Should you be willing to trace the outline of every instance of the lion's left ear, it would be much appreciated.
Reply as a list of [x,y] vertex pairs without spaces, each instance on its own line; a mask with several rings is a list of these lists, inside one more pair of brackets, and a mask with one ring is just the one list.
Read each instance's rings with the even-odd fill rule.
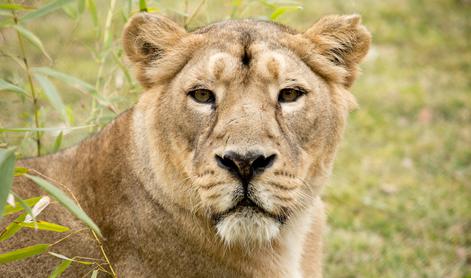
[[347,70],[347,76],[344,84],[347,88],[351,86],[357,74],[357,65],[367,53],[371,42],[371,35],[367,29],[361,23],[361,19],[359,15],[348,15],[344,16],[327,16],[322,18],[304,33],[303,35],[312,41],[317,52],[325,57],[337,66],[341,66]]
[[151,86],[152,82],[145,73],[147,67],[154,62],[159,60],[168,54],[173,47],[179,43],[181,39],[187,35],[186,31],[176,23],[169,19],[160,15],[142,12],[135,15],[128,22],[123,33],[123,47],[128,57],[135,65],[137,69],[137,77],[143,86],[147,88]]

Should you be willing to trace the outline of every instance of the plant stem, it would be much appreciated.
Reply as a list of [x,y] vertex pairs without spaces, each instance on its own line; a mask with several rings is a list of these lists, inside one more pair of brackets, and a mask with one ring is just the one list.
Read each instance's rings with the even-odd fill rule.
[[101,250],[102,254],[106,261],[108,265],[113,276],[113,277],[117,278],[117,275],[112,266],[111,262],[110,262],[106,253],[104,249],[103,245],[98,237],[94,231],[90,229],[90,230],[95,238],[95,239],[99,246]]
[[[21,55],[22,60],[24,64],[27,77],[31,92],[33,102],[34,118],[35,127],[38,128],[40,127],[39,122],[39,113],[38,100],[35,89],[30,68],[28,61],[26,57],[26,53],[24,45],[23,40],[20,33],[16,31],[19,43]],[[35,138],[37,149],[37,156],[41,156],[41,132],[36,130],[36,140]],[[13,19],[16,26],[18,24],[18,19],[14,10],[12,10]]]

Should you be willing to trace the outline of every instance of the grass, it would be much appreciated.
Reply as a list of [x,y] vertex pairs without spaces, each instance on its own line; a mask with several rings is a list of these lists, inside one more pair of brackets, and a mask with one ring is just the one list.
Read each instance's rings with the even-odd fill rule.
[[[471,277],[471,20],[471,2],[464,0],[449,0],[427,1],[416,0],[376,1],[371,0],[353,1],[305,1],[303,10],[283,14],[278,20],[301,29],[306,28],[322,15],[334,13],[358,13],[362,15],[364,23],[373,33],[373,48],[362,66],[363,74],[353,88],[361,108],[352,113],[344,141],[339,152],[332,179],[324,193],[328,208],[329,229],[326,234],[326,277]],[[50,64],[35,48],[28,47],[27,52],[34,66],[46,65],[81,78],[99,87],[101,93],[121,111],[132,104],[138,97],[140,87],[126,79],[126,73],[108,56],[104,63],[102,74],[97,78],[101,63],[103,30],[95,26],[88,12],[76,19],[72,19],[57,11],[36,23],[26,25],[40,37],[54,62]],[[114,117],[113,113],[94,104],[90,96],[81,94],[59,82],[55,82],[66,104],[73,113],[75,126],[94,122],[100,126]],[[31,126],[31,104],[10,93],[0,92],[0,127],[20,127]],[[232,14],[238,17],[258,16],[272,11],[265,7],[233,8],[227,0],[224,5],[216,5],[216,1],[208,1],[189,26],[194,26]],[[33,155],[35,150],[31,134],[0,133],[0,143],[19,146],[19,152],[24,156]],[[149,2],[150,6],[184,20],[184,13],[190,14],[199,3],[191,0],[186,9],[183,0],[179,5],[169,1]],[[113,39],[111,48],[120,58],[119,35],[125,20],[126,1],[118,1],[110,33]],[[59,113],[50,108],[42,95],[40,115],[44,126],[63,126]],[[2,78],[21,82],[21,72],[11,59],[0,57],[0,73]],[[2,51],[14,51],[17,44],[11,31],[3,30],[0,39]],[[65,135],[63,146],[74,144],[96,129],[74,131]],[[104,25],[108,6],[98,6],[99,26]],[[47,133],[43,137],[46,148],[51,150],[56,134]]]

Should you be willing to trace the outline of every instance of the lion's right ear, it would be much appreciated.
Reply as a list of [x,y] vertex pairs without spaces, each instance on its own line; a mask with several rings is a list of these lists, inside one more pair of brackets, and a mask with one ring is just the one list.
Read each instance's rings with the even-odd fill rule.
[[150,87],[151,83],[145,76],[145,69],[153,62],[161,58],[187,34],[184,28],[167,18],[159,15],[147,13],[139,13],[132,17],[127,24],[124,30],[123,37],[123,47],[128,57],[136,66],[138,79],[145,88]]
[[355,15],[333,16],[327,16],[322,18],[303,34],[312,42],[314,47],[317,52],[325,57],[334,64],[341,67],[346,70],[347,74],[344,84],[347,88],[351,86],[357,74],[357,66],[367,53],[371,42],[371,35],[364,25],[362,25],[360,15]]

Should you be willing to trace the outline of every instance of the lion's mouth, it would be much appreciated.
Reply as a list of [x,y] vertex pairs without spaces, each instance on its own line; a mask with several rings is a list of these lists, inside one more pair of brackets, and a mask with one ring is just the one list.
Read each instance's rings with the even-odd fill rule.
[[280,215],[272,213],[266,210],[255,202],[249,197],[244,197],[232,207],[225,211],[221,213],[215,214],[213,217],[214,222],[217,223],[223,219],[227,216],[234,213],[241,212],[249,210],[253,212],[253,213],[257,213],[262,215],[267,216],[276,220],[281,224],[285,223],[287,217],[284,215]]

